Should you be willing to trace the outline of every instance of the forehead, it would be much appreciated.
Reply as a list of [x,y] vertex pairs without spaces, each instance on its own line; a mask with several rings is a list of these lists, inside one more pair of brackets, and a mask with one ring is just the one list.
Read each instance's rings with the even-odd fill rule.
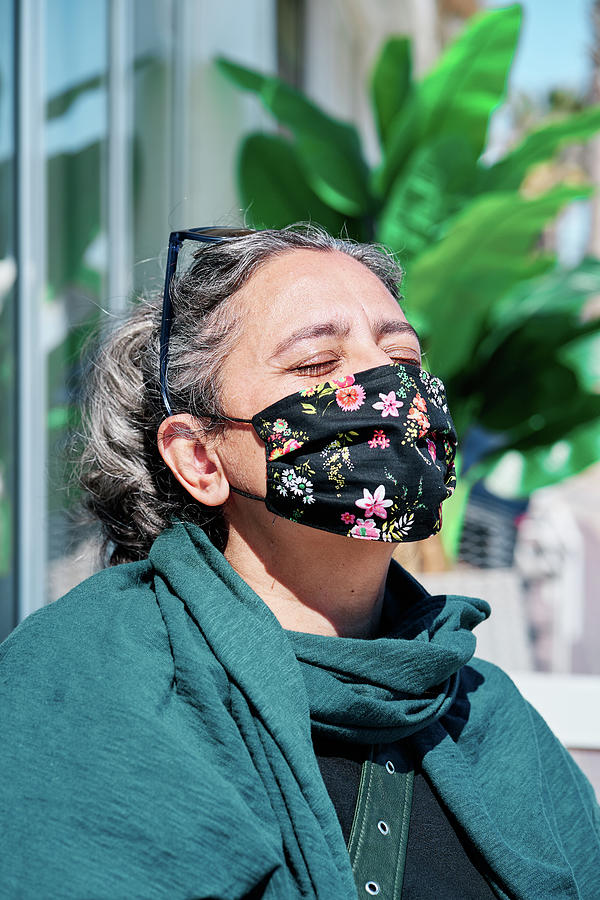
[[256,326],[263,332],[307,324],[324,314],[342,316],[351,321],[353,316],[365,316],[374,322],[387,315],[405,319],[397,301],[378,277],[359,261],[339,251],[294,249],[271,259],[257,270],[238,293],[249,327]]

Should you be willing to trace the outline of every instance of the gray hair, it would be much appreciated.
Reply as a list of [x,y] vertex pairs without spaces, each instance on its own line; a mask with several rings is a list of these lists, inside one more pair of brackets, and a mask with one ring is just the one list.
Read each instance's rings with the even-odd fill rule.
[[[220,550],[227,542],[227,527],[222,508],[209,508],[194,500],[173,476],[158,452],[157,431],[166,414],[162,403],[159,378],[159,342],[162,298],[147,298],[136,304],[125,321],[108,335],[90,364],[83,404],[83,444],[79,465],[79,480],[86,493],[86,508],[102,525],[105,561],[111,565],[145,558],[155,537],[176,517],[200,525]],[[173,320],[169,348],[168,386],[173,410],[186,411],[196,418],[223,416],[220,381],[223,362],[241,334],[243,323],[234,295],[259,268],[277,255],[299,248],[327,252],[338,250],[357,260],[378,276],[393,296],[400,300],[401,268],[391,253],[381,246],[337,239],[313,225],[295,225],[284,229],[253,232],[215,244],[203,245],[194,255],[194,263],[172,283]],[[203,431],[221,426],[207,424],[202,423]]]

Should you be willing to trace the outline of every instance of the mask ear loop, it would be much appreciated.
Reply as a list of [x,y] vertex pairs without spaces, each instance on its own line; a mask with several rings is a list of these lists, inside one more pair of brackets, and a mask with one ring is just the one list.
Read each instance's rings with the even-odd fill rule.
[[[247,419],[224,415],[220,416],[215,414],[206,414],[199,417],[202,418],[206,418],[221,422],[230,422],[248,424],[252,425],[253,423],[252,419]],[[262,502],[266,502],[266,497],[261,497],[245,491],[230,484],[230,490],[244,497]]]
[[227,415],[226,414],[220,415],[208,413],[203,413],[198,416],[199,419],[210,419],[217,422],[231,422],[248,424],[252,425],[254,420],[250,419],[239,418]]
[[237,494],[247,498],[264,502],[266,498],[247,492],[234,486],[230,484],[230,490]]

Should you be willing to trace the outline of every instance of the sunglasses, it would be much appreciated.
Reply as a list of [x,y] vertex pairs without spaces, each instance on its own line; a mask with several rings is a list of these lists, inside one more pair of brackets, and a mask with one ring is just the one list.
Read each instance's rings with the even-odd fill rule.
[[162,400],[168,416],[173,414],[167,383],[168,352],[172,321],[171,284],[176,271],[179,254],[184,242],[188,240],[201,243],[211,244],[220,243],[228,239],[239,237],[254,233],[252,229],[243,229],[212,227],[204,227],[172,232],[169,237],[169,243],[166,270],[161,323],[159,356],[160,362],[160,385]]

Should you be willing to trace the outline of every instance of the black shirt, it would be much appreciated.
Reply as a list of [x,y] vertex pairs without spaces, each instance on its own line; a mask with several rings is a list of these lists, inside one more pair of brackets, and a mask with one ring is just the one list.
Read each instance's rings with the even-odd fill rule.
[[[416,766],[415,773],[404,878],[401,896],[403,900],[475,900],[492,900],[495,896],[482,873],[486,867],[484,861],[479,859],[456,823],[451,820],[420,769]],[[362,762],[369,757],[369,746],[319,740],[314,741],[315,751],[323,779],[337,813],[345,840],[348,844],[357,801]]]

